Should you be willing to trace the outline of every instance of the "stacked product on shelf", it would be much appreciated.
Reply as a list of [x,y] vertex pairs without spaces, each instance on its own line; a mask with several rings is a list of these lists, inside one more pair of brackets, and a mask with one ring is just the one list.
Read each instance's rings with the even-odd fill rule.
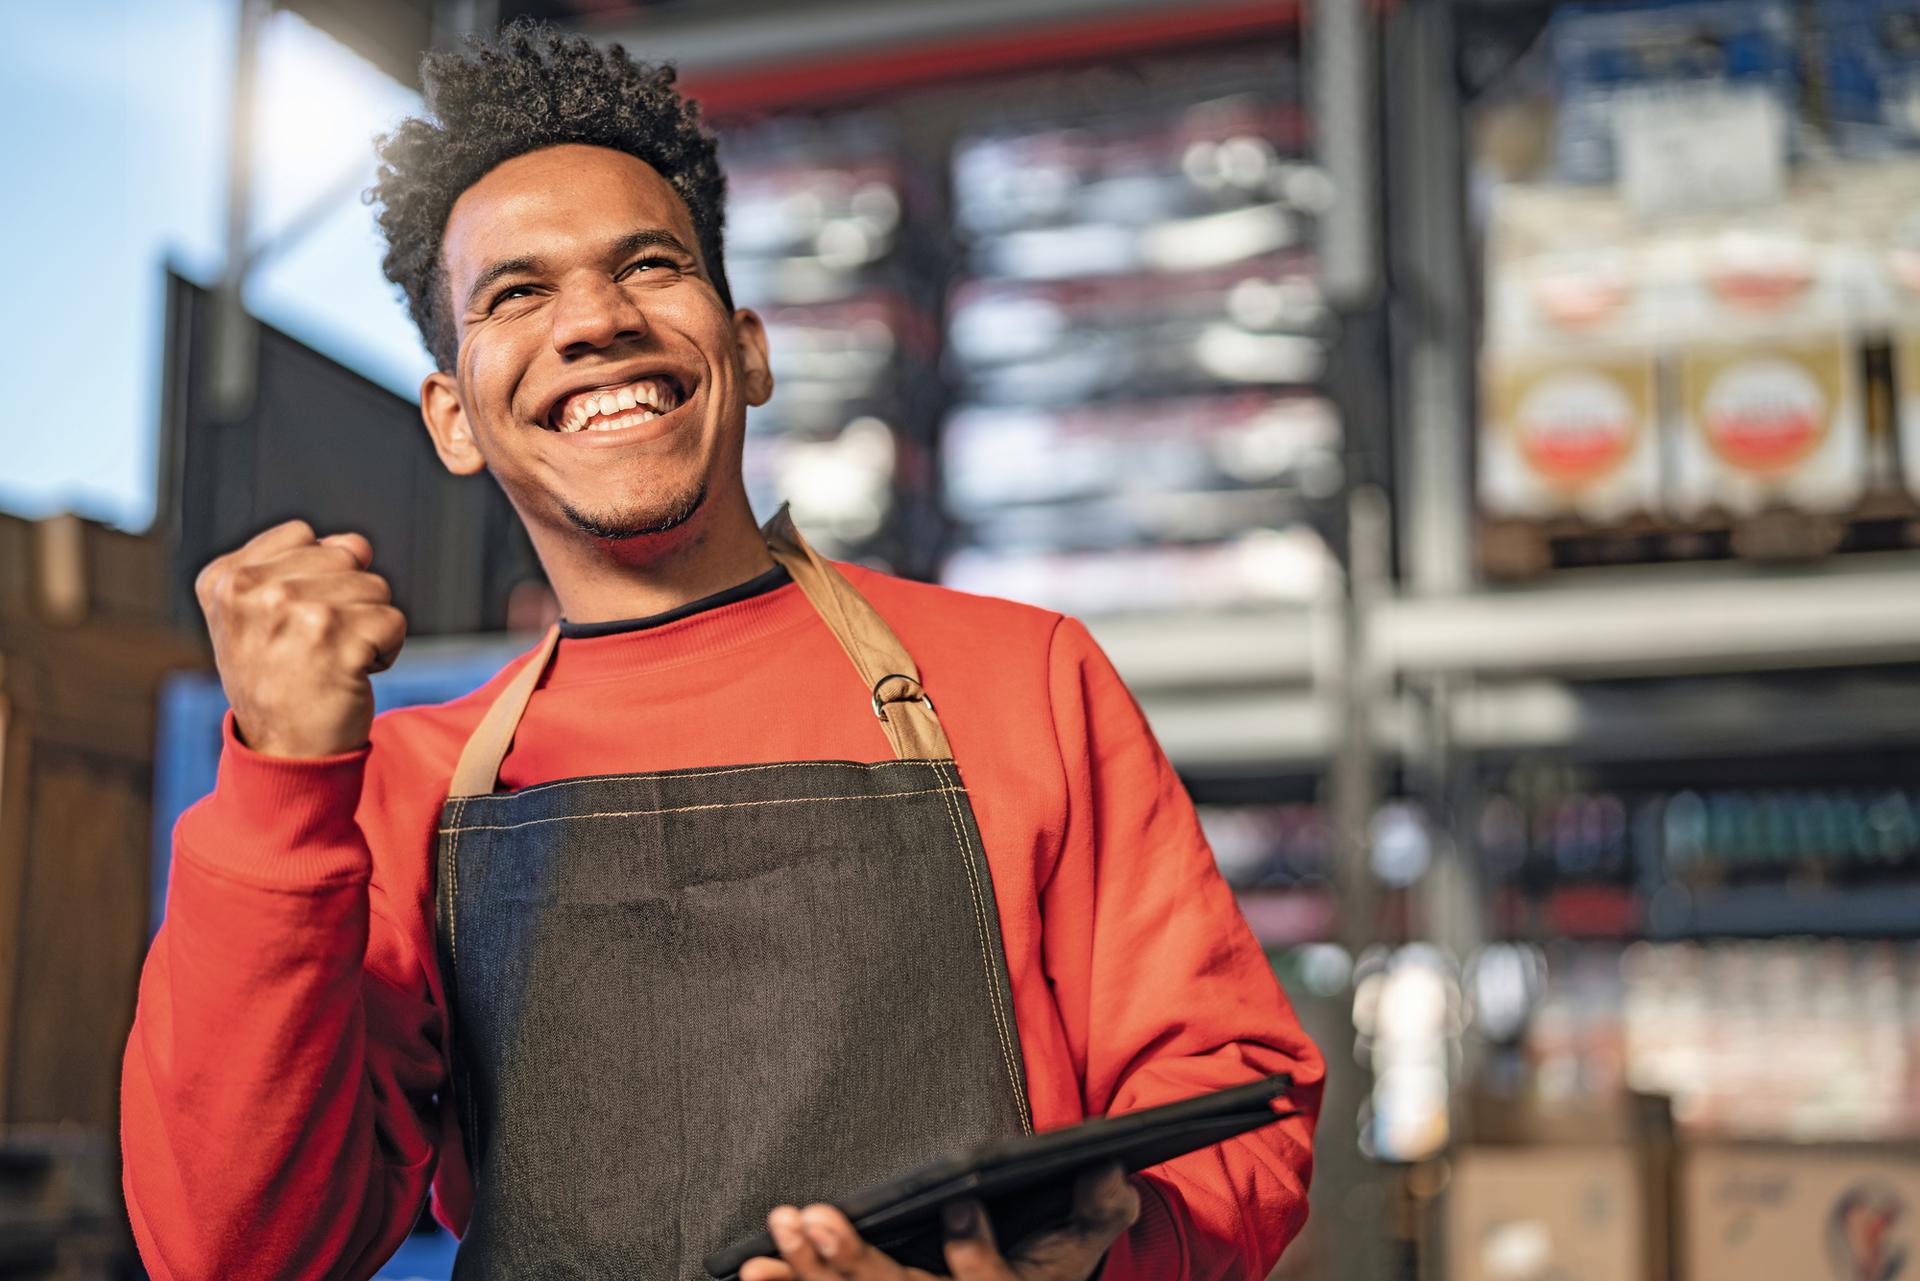
[[952,193],[967,273],[950,295],[947,345],[960,399],[942,430],[943,497],[962,533],[941,574],[947,584],[1084,614],[1230,607],[1303,599],[1319,592],[1332,563],[1309,518],[1340,486],[1340,425],[1315,387],[1323,372],[1326,313],[1313,275],[1312,221],[1327,196],[1325,176],[1299,159],[1298,110],[1269,84],[1250,79],[1247,87],[1195,83],[1183,103],[1144,105],[1122,93],[1068,121],[994,126],[957,144]]
[[1524,796],[1495,792],[1481,805],[1475,837],[1498,931],[1522,937],[1687,937],[1716,934],[1808,933],[1859,936],[1920,936],[1920,790],[1877,784],[1863,785],[1707,787],[1624,790],[1573,788]]
[[1692,1137],[1817,1141],[1913,1139],[1920,1136],[1920,947],[1908,941],[1851,942],[1808,938],[1634,944],[1622,950],[1594,944],[1560,945],[1541,955],[1541,982],[1520,1040],[1536,1096],[1558,1102],[1604,1099],[1625,1088],[1670,1099],[1676,1124]]
[[1915,291],[1902,279],[1920,160],[1887,148],[1872,155],[1838,113],[1866,114],[1839,86],[1810,111],[1800,72],[1814,34],[1845,53],[1857,6],[1794,7],[1760,0],[1709,0],[1705,3],[1558,9],[1545,37],[1558,75],[1551,171],[1495,185],[1488,202],[1479,471],[1484,566],[1497,576],[1522,576],[1554,565],[1741,555],[1774,560],[1914,544],[1916,438]]
[[927,486],[929,447],[938,406],[922,390],[936,382],[938,351],[930,335],[939,275],[911,243],[909,205],[915,184],[905,153],[878,119],[850,114],[829,120],[783,118],[726,134],[723,161],[729,174],[728,271],[736,305],[756,310],[766,325],[777,393],[769,404],[749,411],[744,463],[750,502],[764,519],[785,499],[809,537],[829,555],[868,560],[904,572],[926,572],[929,535],[924,523],[933,506]]
[[1622,958],[1622,1043],[1628,1084],[1673,1098],[1676,1121],[1691,1129],[1754,1137],[1888,1140],[1920,1134],[1920,954],[1909,944],[1851,944],[1803,938],[1760,942],[1648,945],[1629,950]]

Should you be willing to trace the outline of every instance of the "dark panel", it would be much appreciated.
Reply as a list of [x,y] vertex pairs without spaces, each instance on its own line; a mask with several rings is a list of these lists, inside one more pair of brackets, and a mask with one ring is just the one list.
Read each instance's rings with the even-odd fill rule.
[[351,530],[367,535],[375,550],[374,568],[387,577],[415,635],[496,631],[504,621],[506,596],[515,583],[539,573],[517,519],[490,477],[456,478],[440,467],[412,400],[399,397],[269,326],[258,326],[258,375],[254,405],[238,421],[217,422],[208,409],[207,366],[212,309],[210,295],[178,277],[171,277],[164,446],[171,478],[161,509],[172,543],[178,620],[196,626],[200,618],[191,583],[201,566],[272,524],[299,517],[323,533]]

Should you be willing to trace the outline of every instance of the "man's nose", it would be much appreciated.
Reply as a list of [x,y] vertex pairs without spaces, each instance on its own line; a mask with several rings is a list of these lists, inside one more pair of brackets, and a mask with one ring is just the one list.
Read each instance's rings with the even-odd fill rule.
[[646,322],[641,310],[626,289],[609,277],[582,273],[563,288],[553,315],[553,344],[560,354],[571,357],[602,349],[626,339],[638,338],[646,332]]

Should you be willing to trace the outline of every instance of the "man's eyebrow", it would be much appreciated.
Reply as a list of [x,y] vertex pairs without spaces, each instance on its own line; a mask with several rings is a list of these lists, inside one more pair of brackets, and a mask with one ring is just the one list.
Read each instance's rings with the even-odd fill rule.
[[[626,234],[611,245],[607,256],[614,258],[625,257],[647,248],[668,248],[696,262],[700,259],[677,235],[665,228],[643,228]],[[492,263],[480,273],[470,288],[465,305],[470,309],[478,298],[488,287],[506,276],[521,273],[536,273],[544,269],[544,261],[536,256],[520,256]]]
[[470,310],[481,293],[498,280],[512,274],[537,272],[543,268],[543,260],[534,256],[521,256],[492,263],[480,273],[470,288],[466,300],[466,305]]
[[691,250],[670,230],[663,228],[643,228],[627,234],[613,245],[611,253],[612,257],[624,257],[645,248],[662,247],[671,249],[697,262],[699,257]]

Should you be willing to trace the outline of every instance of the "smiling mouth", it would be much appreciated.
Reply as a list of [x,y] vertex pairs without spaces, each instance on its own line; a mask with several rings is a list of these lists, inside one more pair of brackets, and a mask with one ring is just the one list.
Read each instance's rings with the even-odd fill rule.
[[564,434],[586,431],[612,431],[639,425],[670,413],[684,403],[687,393],[675,377],[663,374],[646,377],[625,383],[578,392],[561,399],[548,414],[547,429]]

